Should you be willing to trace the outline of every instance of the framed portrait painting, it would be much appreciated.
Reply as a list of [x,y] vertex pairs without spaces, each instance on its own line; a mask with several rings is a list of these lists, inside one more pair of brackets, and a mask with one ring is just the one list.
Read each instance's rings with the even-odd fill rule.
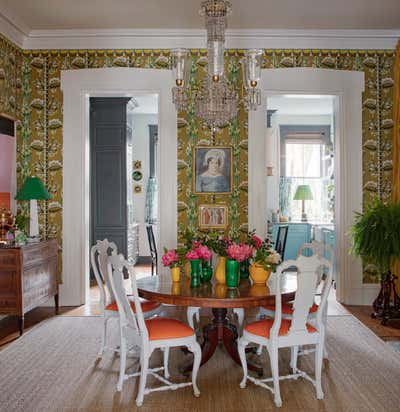
[[228,225],[228,209],[227,205],[223,204],[200,204],[198,210],[198,223],[199,229],[219,229],[224,230]]
[[232,192],[232,147],[226,146],[196,146],[193,150],[193,192],[197,194],[228,194]]

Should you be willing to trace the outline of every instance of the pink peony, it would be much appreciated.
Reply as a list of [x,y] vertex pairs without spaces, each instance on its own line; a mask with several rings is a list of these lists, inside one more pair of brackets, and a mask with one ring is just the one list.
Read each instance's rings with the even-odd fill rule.
[[186,255],[186,259],[191,260],[200,259],[200,257],[198,253],[198,252],[197,248],[196,250],[192,250],[187,253]]
[[263,242],[262,239],[255,235],[253,235],[252,238],[252,240],[256,248],[259,249],[262,245]]
[[199,258],[204,259],[202,260],[209,261],[211,258],[212,254],[210,250],[209,250],[207,246],[199,245],[196,250],[198,254]]
[[245,244],[239,244],[233,243],[227,247],[227,254],[228,258],[235,260],[239,262],[245,261],[247,259],[251,256],[252,256],[253,251],[253,247]]
[[172,266],[177,264],[179,260],[179,257],[176,251],[177,250],[172,249],[170,250],[168,250],[162,257],[162,262],[163,266]]

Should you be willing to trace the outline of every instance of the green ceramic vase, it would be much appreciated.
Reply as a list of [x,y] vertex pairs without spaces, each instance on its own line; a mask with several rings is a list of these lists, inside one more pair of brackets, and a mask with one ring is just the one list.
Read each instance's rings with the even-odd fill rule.
[[239,282],[239,262],[235,260],[231,259],[227,259],[226,262],[226,284],[228,288],[235,288],[238,286]]
[[201,260],[199,259],[192,259],[191,261],[190,259],[191,271],[191,278],[190,287],[192,288],[196,288],[200,286],[201,268]]
[[213,274],[213,270],[209,262],[205,261],[202,261],[201,268],[201,272],[200,279],[201,283],[206,283],[210,282],[211,279]]
[[249,269],[250,263],[248,259],[240,263],[240,277],[241,279],[245,279],[249,278]]

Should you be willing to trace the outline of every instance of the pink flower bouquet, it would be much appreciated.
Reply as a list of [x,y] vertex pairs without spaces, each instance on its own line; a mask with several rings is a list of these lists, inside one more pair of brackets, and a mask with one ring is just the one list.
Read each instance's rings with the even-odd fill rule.
[[253,247],[249,245],[245,244],[241,244],[233,243],[227,247],[227,256],[229,259],[236,260],[239,262],[242,262],[250,258],[253,254]]
[[176,250],[174,249],[169,250],[165,249],[165,253],[162,257],[162,262],[163,266],[167,267],[175,267],[178,265],[179,261],[179,256]]
[[193,249],[189,251],[186,255],[187,260],[201,259],[208,262],[211,258],[212,254],[209,248],[206,246],[196,243]]

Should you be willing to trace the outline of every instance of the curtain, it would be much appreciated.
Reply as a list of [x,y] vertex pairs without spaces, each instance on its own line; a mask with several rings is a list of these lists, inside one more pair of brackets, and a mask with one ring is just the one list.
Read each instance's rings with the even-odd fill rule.
[[157,193],[158,191],[156,178],[150,177],[148,181],[147,188],[146,197],[145,218],[145,222],[149,224],[157,224],[157,212],[158,206],[157,204],[158,200]]
[[[392,151],[393,155],[393,184],[392,195],[393,201],[400,202],[400,39],[397,44],[396,57],[394,69],[394,94],[393,98],[394,102],[393,109],[394,118],[393,145]],[[400,260],[397,260],[393,265],[392,272],[399,277],[396,282],[396,289],[400,294]]]
[[290,202],[292,178],[290,177],[281,177],[280,179],[279,196],[279,204],[280,212],[281,216],[289,216],[291,213],[290,206]]

